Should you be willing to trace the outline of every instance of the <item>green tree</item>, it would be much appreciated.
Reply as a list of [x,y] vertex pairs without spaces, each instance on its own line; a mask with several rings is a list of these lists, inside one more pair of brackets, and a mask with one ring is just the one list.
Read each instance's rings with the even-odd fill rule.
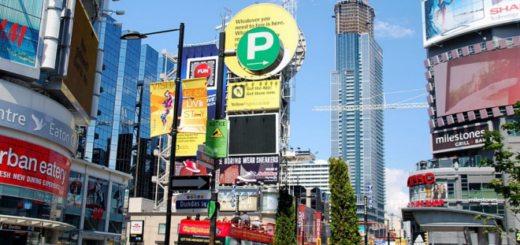
[[[506,147],[504,142],[505,138],[497,129],[492,131],[486,131],[484,136],[485,140],[484,150],[494,150],[493,159],[485,158],[480,162],[480,166],[493,167],[495,173],[502,173],[505,177],[495,179],[486,187],[492,189],[498,194],[504,197],[506,201],[504,205],[505,209],[511,212],[518,220],[518,214],[520,214],[520,154],[517,152],[512,152],[510,147]],[[506,231],[493,217],[482,215],[477,215],[474,219],[482,219],[484,224],[494,223],[494,227],[485,229],[488,232],[498,232],[514,242],[516,242],[516,236],[507,233],[518,232],[518,229],[510,229]],[[520,120],[508,122],[501,126],[501,129],[510,134],[514,132],[520,133]],[[520,101],[514,104],[516,118],[520,119]]]
[[295,212],[293,198],[289,193],[288,186],[286,185],[279,189],[279,195],[277,212],[276,217],[276,224],[274,245],[292,245],[296,244],[296,239],[295,228],[296,230]]
[[356,201],[353,190],[351,186],[350,181],[347,164],[340,158],[338,159],[330,158],[329,173],[330,171],[329,181],[329,185],[331,193],[331,216],[332,220],[331,225],[331,232],[330,243],[336,245],[359,245],[361,242],[361,237],[359,233],[359,222],[357,216],[357,212]]

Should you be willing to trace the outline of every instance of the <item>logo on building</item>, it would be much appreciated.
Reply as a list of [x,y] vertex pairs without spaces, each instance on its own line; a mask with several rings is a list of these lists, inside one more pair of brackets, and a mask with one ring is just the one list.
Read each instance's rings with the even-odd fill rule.
[[283,44],[274,31],[265,27],[260,27],[248,31],[241,39],[238,45],[237,52],[238,60],[242,66],[252,71],[271,71],[279,65],[284,56]]
[[435,182],[435,175],[431,173],[428,173],[424,175],[418,175],[408,177],[407,186],[410,187],[419,185],[432,184]]

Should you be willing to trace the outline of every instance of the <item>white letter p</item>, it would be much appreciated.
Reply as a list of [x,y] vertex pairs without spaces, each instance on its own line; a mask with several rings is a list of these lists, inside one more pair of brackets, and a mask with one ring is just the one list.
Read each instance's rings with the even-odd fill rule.
[[[269,49],[273,44],[273,37],[271,33],[267,32],[260,32],[256,33],[253,33],[249,34],[248,39],[248,44],[247,59],[250,60],[255,59],[255,53],[258,51],[263,51]],[[266,43],[262,45],[258,46],[256,46],[256,39],[258,38],[264,38],[266,39]]]

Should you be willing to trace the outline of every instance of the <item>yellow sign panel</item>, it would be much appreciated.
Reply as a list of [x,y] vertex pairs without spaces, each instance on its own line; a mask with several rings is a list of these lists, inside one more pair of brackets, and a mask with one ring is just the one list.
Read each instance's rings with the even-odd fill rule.
[[184,133],[178,133],[177,136],[176,152],[176,156],[180,157],[185,156],[195,156],[197,155],[198,145],[202,145],[205,141],[206,134]]
[[271,71],[264,73],[260,73],[252,71],[240,65],[237,56],[226,56],[225,61],[228,68],[236,75],[251,80],[260,80],[271,76],[281,71],[289,62],[294,56],[298,42],[298,27],[292,16],[284,9],[278,5],[270,4],[256,4],[244,9],[235,15],[226,28],[225,50],[237,50],[238,44],[245,33],[252,29],[260,27],[268,28],[277,34],[284,48],[283,57],[278,67]]
[[173,117],[175,89],[175,82],[171,81],[166,82],[159,82],[150,84],[150,127],[150,137],[154,137],[170,133],[172,127]]
[[182,93],[183,95],[181,120],[179,128],[179,132],[188,133],[193,133],[206,134],[207,108],[207,89],[206,84],[207,78],[197,78],[195,79],[189,79],[183,80]]
[[248,110],[255,110],[278,109],[280,105],[280,80],[264,80],[266,81],[252,82],[245,82],[228,84],[227,103],[227,110],[231,111],[235,110],[239,111]]

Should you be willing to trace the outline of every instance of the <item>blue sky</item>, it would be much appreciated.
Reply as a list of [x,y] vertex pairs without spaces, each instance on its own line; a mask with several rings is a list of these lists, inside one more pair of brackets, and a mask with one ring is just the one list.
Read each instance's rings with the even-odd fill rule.
[[[313,106],[325,106],[330,104],[330,72],[334,70],[334,19],[332,18],[335,0],[298,0],[297,22],[306,36],[307,50],[305,61],[296,78],[296,95],[291,107],[291,138],[290,145],[295,148],[310,149],[314,152],[318,151],[317,159],[328,159],[330,155],[330,112],[312,112]],[[387,103],[393,103],[420,96],[407,102],[426,102],[425,78],[423,62],[426,57],[426,52],[422,45],[422,25],[420,1],[414,0],[391,1],[387,0],[370,0],[369,4],[374,7],[376,12],[375,31],[376,40],[382,46],[384,54],[384,93],[393,93],[386,96]],[[123,30],[147,32],[178,28],[180,21],[185,23],[185,43],[192,44],[208,42],[219,38],[214,28],[222,23],[220,14],[225,12],[224,6],[235,13],[257,2],[269,2],[279,4],[282,0],[261,1],[245,0],[192,0],[188,1],[170,0],[148,0],[144,5],[142,1],[130,0],[110,3],[110,10],[126,10],[125,16],[114,16],[118,21],[123,22]],[[385,154],[387,170],[387,192],[388,205],[394,208],[407,202],[406,177],[417,161],[431,158],[427,109],[420,109],[385,110]],[[170,53],[177,50],[178,34],[174,32],[152,36],[142,41],[160,51],[166,48]],[[419,91],[396,93],[391,92],[414,90],[419,89]]]

